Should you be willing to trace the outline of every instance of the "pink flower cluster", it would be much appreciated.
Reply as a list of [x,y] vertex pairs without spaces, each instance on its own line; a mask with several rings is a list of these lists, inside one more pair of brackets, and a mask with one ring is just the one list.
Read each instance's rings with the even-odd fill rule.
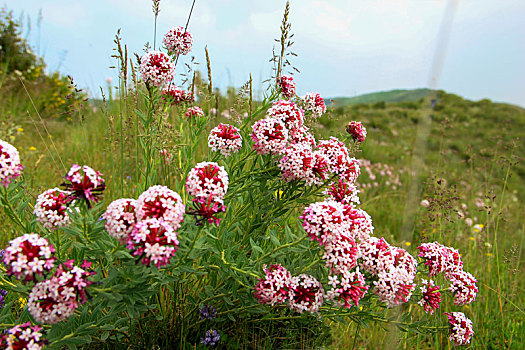
[[475,299],[479,290],[476,285],[477,281],[475,277],[471,274],[462,270],[457,271],[449,272],[445,274],[446,279],[451,283],[450,287],[447,289],[454,294],[454,305],[463,305],[472,303]]
[[433,314],[434,310],[438,309],[440,307],[441,299],[441,292],[439,291],[440,287],[435,285],[434,280],[428,280],[422,279],[422,285],[420,288],[422,295],[422,299],[417,303],[423,307],[425,312],[428,313]]
[[328,187],[323,193],[328,196],[327,200],[332,200],[340,203],[346,205],[352,206],[356,204],[360,204],[360,200],[358,196],[359,191],[356,185],[348,182],[340,178],[337,183],[331,182]]
[[285,149],[278,165],[282,172],[282,177],[284,181],[304,180],[307,185],[317,184],[320,185],[324,183],[328,176],[328,161],[324,155],[319,152],[314,152],[309,145],[302,143],[298,143],[289,146]]
[[387,164],[379,163],[373,163],[366,159],[358,159],[361,171],[368,176],[368,179],[365,178],[360,181],[359,186],[362,192],[363,191],[368,188],[377,188],[382,185],[390,188],[395,191],[403,185],[400,179],[400,174],[404,173],[406,169],[401,169],[397,170]]
[[224,168],[213,162],[203,162],[196,165],[188,174],[186,182],[186,188],[189,194],[194,197],[193,201],[194,209],[188,212],[196,217],[198,225],[204,218],[211,224],[219,224],[220,220],[214,215],[225,210],[223,201],[228,189],[229,182],[228,175]]
[[241,149],[242,145],[242,137],[239,129],[231,125],[225,124],[220,123],[217,127],[213,128],[210,133],[208,139],[208,145],[212,151],[216,152],[220,152],[223,156],[228,157],[232,155],[232,153],[237,153]]
[[324,201],[310,204],[309,206],[304,209],[303,213],[300,217],[303,221],[303,227],[310,238],[319,242],[319,244],[324,246],[338,237],[347,234],[349,227],[349,223],[346,219],[344,213],[344,207],[339,203],[332,201]]
[[450,313],[445,313],[448,317],[451,328],[450,327],[451,332],[449,338],[449,340],[454,342],[457,345],[465,345],[469,343],[472,336],[474,334],[473,329],[472,321],[466,317],[464,313],[458,312],[452,312]]
[[360,265],[362,269],[377,277],[378,281],[374,281],[374,292],[380,301],[385,303],[389,308],[402,303],[408,302],[415,288],[414,280],[417,272],[417,261],[405,250],[398,247],[390,246],[384,238],[371,237],[360,244],[361,257]]
[[114,201],[108,205],[106,211],[103,215],[103,219],[105,219],[105,228],[109,235],[117,240],[122,244],[125,244],[128,236],[131,232],[137,222],[136,211],[136,199],[121,198]]
[[459,252],[453,248],[445,246],[437,242],[431,243],[423,243],[416,248],[421,252],[418,256],[426,260],[425,265],[427,265],[429,270],[429,276],[433,277],[439,274],[461,270],[463,265]]
[[106,185],[101,173],[85,165],[82,167],[74,163],[65,177],[68,182],[64,183],[63,185],[70,194],[67,201],[70,202],[79,199],[85,200],[86,204],[90,207],[92,202],[98,202],[103,190],[104,190]]
[[53,188],[45,191],[37,197],[33,212],[40,223],[46,228],[50,230],[54,230],[59,228],[68,226],[70,222],[67,205],[70,192],[63,191],[57,188]]
[[311,112],[314,118],[318,118],[323,115],[326,111],[327,109],[323,99],[320,95],[319,93],[308,92],[303,98],[303,101],[305,105],[305,109]]
[[280,100],[273,103],[272,107],[267,111],[267,116],[280,120],[285,126],[289,130],[299,129],[302,127],[304,120],[304,114],[301,108],[298,107],[294,102],[285,100]]
[[57,270],[52,278],[38,283],[33,287],[28,298],[28,310],[35,320],[40,323],[55,324],[64,321],[72,315],[79,305],[86,302],[88,298],[86,288],[92,283],[88,278],[95,273],[87,271],[83,268],[89,268],[91,264],[87,262],[83,262],[82,267],[73,266],[73,259],[56,268]]
[[346,132],[350,134],[353,138],[355,142],[363,143],[364,142],[366,138],[367,132],[366,128],[363,126],[361,122],[353,121],[346,126]]
[[185,115],[188,119],[192,120],[196,118],[197,119],[204,117],[205,114],[201,108],[197,106],[195,106],[187,109]]
[[169,84],[163,88],[162,92],[162,96],[163,100],[167,101],[172,105],[177,105],[183,103],[192,103],[194,100],[192,93],[179,88],[172,84]]
[[367,292],[370,287],[366,285],[364,276],[357,267],[356,271],[345,270],[339,275],[330,275],[328,284],[333,288],[326,293],[326,298],[329,300],[333,300],[336,306],[342,306],[346,308],[350,308],[353,306],[359,306],[359,301]]
[[47,345],[47,341],[43,337],[42,327],[36,325],[32,325],[29,321],[9,329],[3,334],[0,337],[0,348],[8,350],[22,350],[26,349],[31,350],[38,350],[42,349]]
[[136,223],[131,233],[129,234],[127,242],[127,248],[131,251],[133,255],[141,258],[142,264],[149,265],[152,263],[158,268],[166,265],[170,262],[170,258],[176,253],[179,242],[177,239],[177,234],[172,226],[165,221],[154,218],[149,218]]
[[268,118],[262,119],[254,123],[251,137],[254,144],[253,148],[257,151],[258,154],[282,154],[287,145],[289,134],[285,125],[281,120],[272,118]]
[[354,183],[360,174],[360,169],[359,162],[355,158],[351,158],[345,144],[334,137],[330,137],[330,140],[320,140],[316,148],[317,150],[326,156],[329,161],[329,168],[330,172],[338,174],[340,178],[350,183]]
[[295,95],[296,87],[295,83],[292,76],[286,76],[284,75],[279,78],[278,82],[281,89],[281,94],[282,94],[284,98],[288,99],[294,96]]
[[21,175],[21,171],[23,170],[23,166],[20,163],[19,153],[15,147],[8,143],[0,139],[0,181],[3,186],[7,187],[13,179]]
[[268,305],[274,305],[287,302],[289,308],[299,313],[306,311],[311,312],[318,312],[320,306],[322,305],[324,297],[324,291],[320,282],[312,276],[304,274],[297,276],[292,276],[288,270],[279,264],[274,264],[268,268],[264,264],[264,270],[265,276],[259,280],[255,287],[254,297],[261,303]]
[[35,276],[41,276],[45,273],[53,269],[56,258],[54,257],[55,249],[48,241],[37,234],[25,234],[10,241],[8,246],[5,250],[3,261],[6,264],[7,274],[12,275],[19,279],[24,279],[24,281],[30,281],[35,280]]
[[160,51],[153,50],[148,52],[142,56],[140,64],[140,70],[142,78],[146,83],[154,86],[159,87],[171,81],[175,73],[175,64],[171,58],[166,54]]
[[179,244],[176,231],[182,225],[185,206],[179,194],[164,186],[157,185],[149,188],[141,194],[137,200],[131,199],[119,199],[111,203],[107,208],[103,216],[106,221],[105,227],[109,235],[113,237],[123,244],[131,251],[132,255],[137,256],[141,263],[148,266],[152,263],[158,268],[167,265],[176,251]]
[[272,305],[271,306],[285,302],[288,298],[290,289],[291,279],[292,278],[290,272],[285,268],[279,264],[273,264],[268,269],[265,264],[263,268],[265,275],[265,277],[259,280],[254,289],[255,289],[254,296],[261,304]]
[[172,27],[166,34],[163,40],[163,42],[170,55],[176,54],[177,55],[185,55],[189,53],[192,49],[193,39],[191,33],[186,31],[184,27]]

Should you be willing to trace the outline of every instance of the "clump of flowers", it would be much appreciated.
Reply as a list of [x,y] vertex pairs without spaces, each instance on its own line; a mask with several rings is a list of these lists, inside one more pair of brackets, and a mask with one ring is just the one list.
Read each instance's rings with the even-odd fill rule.
[[166,54],[160,51],[153,50],[148,52],[142,56],[140,63],[140,70],[142,78],[146,83],[154,86],[159,87],[171,81],[175,73],[175,65],[172,59]]
[[311,112],[314,118],[317,118],[321,116],[325,113],[327,109],[323,99],[320,95],[319,93],[308,92],[304,97],[303,100],[304,101],[306,110],[307,110]]
[[359,300],[367,293],[369,286],[366,285],[364,276],[357,267],[356,271],[345,271],[340,275],[335,275],[329,276],[329,284],[333,287],[326,294],[326,298],[329,300],[333,300],[336,306],[343,306],[346,308],[350,308],[354,305],[359,307]]
[[199,316],[201,320],[210,320],[216,317],[217,313],[217,312],[216,308],[212,305],[204,305],[199,311]]
[[296,128],[289,131],[289,145],[302,144],[313,149],[317,146],[317,142],[315,138],[309,131],[308,127],[303,124],[300,128]]
[[305,311],[314,313],[318,311],[324,300],[324,290],[321,283],[314,277],[306,274],[301,274],[298,276],[291,277],[288,304],[289,308],[299,313],[303,313]]
[[289,134],[287,129],[282,121],[272,118],[267,118],[256,121],[253,126],[253,130],[251,137],[254,143],[253,147],[257,152],[259,154],[279,154],[283,152],[287,146]]
[[449,340],[454,342],[457,345],[464,345],[470,343],[471,338],[474,333],[473,330],[472,321],[466,317],[464,313],[458,312],[453,312],[449,313],[445,313],[448,317],[451,328],[450,329],[450,333]]
[[448,289],[454,294],[454,305],[463,305],[472,303],[475,299],[479,290],[476,285],[477,281],[475,277],[471,274],[462,270],[457,271],[449,272],[444,275],[449,280],[451,284]]
[[209,224],[219,225],[221,219],[215,215],[221,212],[225,212],[226,208],[224,204],[222,199],[212,196],[208,196],[207,198],[203,197],[199,197],[192,199],[193,208],[188,210],[187,213],[194,216],[196,220],[196,225],[201,225],[204,220],[207,220]]
[[361,269],[373,275],[377,275],[381,271],[386,271],[393,262],[392,254],[390,253],[391,247],[383,237],[380,238],[376,237],[370,237],[370,238],[362,242],[359,247],[360,253],[360,258],[359,262]]
[[47,342],[44,338],[41,326],[33,325],[29,322],[21,324],[7,330],[7,332],[0,337],[0,347],[3,349],[8,349],[19,350],[25,349],[38,350],[43,349]]
[[462,269],[463,264],[460,256],[457,250],[443,245],[437,242],[431,243],[423,243],[416,248],[421,252],[418,256],[426,260],[425,265],[427,265],[429,270],[429,276],[432,277],[442,273],[456,271]]
[[292,277],[289,271],[279,264],[274,264],[267,268],[265,264],[263,270],[264,268],[265,277],[261,278],[256,285],[254,295],[257,300],[262,304],[272,305],[282,303],[288,299]]
[[349,224],[350,237],[354,238],[355,240],[364,241],[368,239],[373,233],[374,228],[372,224],[372,220],[369,214],[365,211],[361,209],[357,209],[348,205],[344,207],[344,211],[345,219]]
[[220,340],[220,336],[217,330],[211,329],[213,330],[210,330],[206,331],[205,336],[204,338],[201,338],[201,343],[206,346],[216,346]]
[[179,194],[165,186],[156,185],[149,188],[139,196],[136,202],[136,215],[137,221],[148,219],[158,219],[163,221],[170,225],[175,231],[181,226],[185,210],[185,206]]
[[126,242],[127,237],[132,230],[137,221],[136,212],[136,200],[132,199],[122,198],[114,201],[107,207],[106,211],[103,215],[103,219],[106,219],[105,226],[106,230],[110,236],[116,239],[123,244]]
[[326,267],[328,267],[332,273],[342,274],[357,266],[357,260],[359,256],[359,248],[355,240],[349,237],[342,235],[332,241],[327,243],[325,247],[325,251],[322,258],[326,261]]
[[294,102],[285,100],[281,100],[273,103],[272,107],[267,111],[267,115],[273,118],[280,120],[285,126],[289,130],[298,129],[302,127],[304,119],[304,114],[301,108],[298,107]]
[[20,176],[23,169],[23,167],[20,163],[19,153],[16,148],[7,142],[0,140],[0,181],[3,186],[7,187],[13,179]]
[[219,199],[223,199],[227,192],[229,183],[228,175],[224,168],[213,162],[201,162],[194,167],[189,173],[187,177],[186,184],[187,191],[191,196],[198,197],[207,198],[211,196]]
[[75,299],[70,297],[64,297],[59,291],[60,286],[57,279],[53,279],[49,280],[45,280],[36,284],[32,289],[27,302],[28,310],[35,320],[40,323],[55,324],[64,321],[68,318],[73,315],[78,305]]
[[319,242],[320,245],[326,245],[327,243],[348,232],[348,223],[345,219],[342,206],[339,203],[331,201],[315,202],[306,207],[300,217],[303,221],[303,227],[310,238]]
[[101,173],[85,165],[81,167],[77,164],[73,164],[65,178],[68,181],[62,185],[71,193],[68,197],[69,202],[79,199],[85,200],[88,207],[91,207],[91,202],[98,202],[106,185]]
[[328,163],[326,157],[322,154],[318,152],[312,152],[310,146],[300,143],[291,145],[284,150],[283,155],[279,162],[279,167],[282,172],[282,176],[283,180],[287,181],[302,180],[306,182],[306,185],[318,184],[322,184],[328,175]]
[[212,151],[216,152],[220,152],[223,156],[228,157],[232,155],[232,153],[237,153],[241,149],[242,145],[242,137],[239,129],[231,125],[225,124],[220,123],[217,127],[213,128],[210,133],[208,139],[208,145]]
[[56,260],[54,256],[55,250],[53,246],[49,244],[47,240],[41,237],[37,234],[25,234],[10,241],[8,246],[5,250],[3,261],[6,265],[7,275],[13,275],[17,278],[26,281],[34,280],[36,275],[41,276],[52,269]]
[[186,31],[184,27],[172,27],[166,34],[163,40],[163,43],[168,51],[170,55],[176,54],[177,55],[185,55],[189,53],[192,48],[193,40],[192,36],[190,32]]
[[329,162],[329,166],[330,172],[340,174],[344,173],[348,169],[346,164],[350,158],[347,147],[346,148],[345,144],[334,137],[330,137],[330,140],[320,140],[316,146],[316,150],[317,150],[326,156]]
[[172,104],[173,105],[177,105],[183,103],[191,103],[195,100],[191,92],[188,92],[182,89],[177,87],[173,84],[169,84],[163,88],[162,93],[162,99]]
[[200,118],[204,117],[204,113],[202,109],[200,107],[196,106],[188,108],[185,114],[186,117],[191,120],[191,119],[196,118]]
[[422,298],[418,302],[419,305],[423,307],[425,312],[428,313],[433,314],[435,310],[440,307],[441,298],[440,287],[436,285],[433,280],[429,280],[423,279],[422,281],[422,285],[420,288],[422,294]]
[[363,126],[361,122],[353,121],[346,126],[346,132],[351,135],[354,141],[357,142],[362,143],[364,142],[366,138],[367,132],[366,128]]
[[280,89],[281,89],[281,93],[284,97],[288,99],[294,96],[295,95],[296,87],[294,80],[293,82],[293,77],[291,76],[282,75],[278,80]]
[[54,230],[59,228],[68,226],[70,222],[70,218],[68,214],[68,210],[67,206],[70,193],[57,188],[53,188],[45,191],[37,197],[33,212],[40,223],[46,228],[50,230]]
[[68,260],[59,266],[56,271],[53,278],[57,280],[58,284],[58,293],[67,300],[73,299],[80,304],[86,303],[89,298],[89,296],[86,290],[93,282],[88,279],[97,273],[91,269],[92,262],[84,261],[80,267],[74,265],[74,260]]
[[141,221],[136,224],[133,230],[129,235],[127,241],[127,248],[131,251],[133,256],[137,256],[141,263],[148,266],[152,263],[158,268],[162,267],[168,264],[171,258],[176,252],[179,242],[177,238],[177,234],[173,228],[166,222],[154,218]]
[[330,183],[329,187],[323,192],[325,195],[329,196],[328,200],[332,200],[342,204],[352,206],[356,204],[360,204],[360,200],[358,196],[359,191],[356,185],[341,179],[339,179],[337,183],[334,182]]
[[380,271],[378,274],[378,280],[374,282],[375,287],[373,291],[377,295],[379,300],[387,305],[387,307],[392,307],[402,303],[406,303],[410,298],[415,287],[413,283],[413,279],[408,272],[398,268],[393,267],[386,271]]

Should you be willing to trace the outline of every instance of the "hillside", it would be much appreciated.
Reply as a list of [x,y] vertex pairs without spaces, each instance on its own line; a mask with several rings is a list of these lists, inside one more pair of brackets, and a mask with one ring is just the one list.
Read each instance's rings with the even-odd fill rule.
[[427,96],[432,91],[429,89],[422,88],[420,89],[404,90],[400,89],[370,93],[365,94],[353,97],[337,97],[329,99],[326,99],[327,104],[336,107],[344,106],[352,104],[384,102],[415,102]]

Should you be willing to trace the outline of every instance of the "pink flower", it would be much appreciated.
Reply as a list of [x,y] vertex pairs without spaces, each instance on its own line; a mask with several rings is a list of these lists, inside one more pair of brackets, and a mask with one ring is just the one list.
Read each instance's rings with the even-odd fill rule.
[[349,236],[358,241],[365,241],[373,234],[374,228],[372,224],[372,220],[369,214],[365,211],[361,209],[356,209],[349,205],[344,205],[343,208],[344,208],[343,212],[345,216],[345,220],[349,223]]
[[370,237],[370,238],[362,242],[359,247],[360,253],[360,258],[359,262],[361,269],[373,275],[377,275],[380,271],[387,271],[392,264],[394,258],[391,252],[391,247],[383,237],[380,238],[376,237]]
[[279,120],[283,123],[288,130],[299,129],[302,127],[304,120],[304,114],[301,108],[298,107],[294,102],[285,100],[281,100],[273,103],[272,107],[266,112],[268,116]]
[[344,235],[335,238],[333,241],[329,242],[325,245],[325,251],[322,258],[327,262],[325,266],[329,268],[331,273],[338,274],[343,274],[350,271],[352,269],[357,266],[357,260],[359,257],[359,248],[355,240]]
[[287,100],[295,95],[296,87],[292,76],[286,76],[284,75],[280,77],[279,82],[279,86],[281,89],[281,93]]
[[323,201],[314,203],[305,208],[301,217],[299,218],[303,219],[303,227],[311,240],[317,240],[320,245],[325,245],[343,235],[348,235],[348,223],[345,219],[343,208],[339,203],[331,201]]
[[204,198],[213,197],[222,200],[225,196],[227,192],[229,182],[228,175],[224,168],[213,162],[201,162],[194,167],[188,174],[186,182],[186,189],[191,196]]
[[0,348],[5,349],[22,350],[26,349],[37,350],[43,349],[48,342],[43,337],[42,327],[36,325],[32,326],[30,322],[21,324],[7,330],[7,332],[0,337]]
[[312,112],[313,118],[317,118],[323,115],[326,111],[326,107],[323,99],[320,95],[319,93],[308,92],[303,98],[303,102],[304,100],[306,110]]
[[[136,214],[137,222],[142,220],[155,218],[163,221],[170,225],[175,230],[181,227],[183,220],[183,216],[185,212],[185,207],[179,194],[165,186],[156,185],[151,187],[140,195],[136,202]],[[133,219],[129,216],[130,221]]]
[[257,150],[257,154],[279,154],[283,152],[287,145],[288,139],[288,130],[282,121],[272,118],[268,118],[256,121],[252,127],[253,131],[251,137],[254,144],[253,149]]
[[274,264],[267,268],[265,264],[263,270],[264,268],[265,277],[261,278],[256,285],[254,295],[255,297],[261,304],[274,305],[282,303],[287,300],[289,294],[291,279],[292,278],[290,272],[285,268],[279,264]]
[[359,161],[349,156],[348,150],[343,142],[332,136],[329,140],[323,140],[319,141],[316,150],[317,150],[328,158],[330,172],[338,174],[343,179],[351,183],[355,182],[360,173]]
[[91,206],[91,202],[98,202],[106,186],[101,173],[85,165],[82,167],[74,163],[65,177],[65,179],[70,182],[61,184],[71,193],[68,197],[68,202],[71,202],[77,199],[83,199],[90,208]]
[[429,276],[432,277],[441,273],[455,271],[462,269],[462,264],[461,257],[458,251],[452,248],[444,246],[436,241],[432,243],[423,243],[417,248],[420,252],[419,256],[426,260],[425,265],[427,265],[429,269]]
[[453,312],[449,313],[444,313],[448,316],[450,325],[451,325],[450,332],[449,340],[454,342],[457,345],[464,345],[470,343],[471,336],[474,334],[473,329],[472,321],[466,317],[464,313],[458,312]]
[[55,251],[53,246],[49,244],[47,240],[33,233],[31,234],[25,234],[10,241],[8,246],[5,250],[3,261],[6,265],[7,275],[14,275],[19,279],[24,278],[24,281],[30,281],[34,280],[36,275],[42,276],[46,272],[50,271],[54,266],[56,259],[53,255]]
[[359,306],[359,300],[366,294],[369,287],[365,282],[364,275],[357,269],[353,272],[347,270],[339,276],[337,275],[329,276],[329,283],[333,288],[326,293],[326,298],[329,300],[334,300],[334,304],[337,306],[343,306],[346,308],[350,308],[353,306]]
[[72,299],[76,301],[80,304],[85,304],[90,297],[86,291],[87,287],[93,283],[88,278],[96,274],[91,268],[91,262],[84,260],[81,266],[82,267],[74,266],[74,260],[69,260],[58,267],[52,279],[56,279],[58,285],[57,294],[66,300]]
[[67,205],[70,192],[63,191],[57,188],[46,190],[46,191],[39,195],[36,201],[33,212],[40,223],[46,228],[50,230],[54,230],[59,228],[68,226],[70,222]]
[[175,65],[172,59],[166,54],[160,51],[150,51],[142,56],[140,64],[140,70],[142,78],[146,83],[154,86],[159,87],[171,81],[175,73]]
[[423,307],[425,312],[432,314],[440,307],[441,298],[440,287],[435,285],[434,280],[428,280],[422,279],[422,285],[420,288],[422,295],[422,299],[417,303]]
[[391,266],[388,271],[380,271],[377,276],[378,280],[373,282],[374,286],[373,292],[378,296],[379,301],[384,302],[389,308],[409,301],[416,284],[413,284],[413,279],[408,272],[402,269]]
[[475,277],[471,274],[462,270],[458,270],[456,271],[448,272],[444,275],[450,282],[451,284],[448,290],[454,293],[454,305],[463,305],[472,303],[475,299],[479,290],[476,285],[477,281]]
[[208,139],[208,145],[213,152],[219,151],[223,155],[228,158],[233,153],[237,153],[241,149],[242,145],[242,137],[239,129],[233,126],[226,124],[220,123],[217,127],[213,128],[210,133]]
[[196,225],[201,225],[203,220],[207,220],[209,224],[220,225],[220,219],[215,215],[221,212],[225,212],[226,209],[223,203],[222,199],[217,198],[212,196],[206,197],[208,198],[200,197],[195,198],[192,200],[193,204],[193,209],[188,210],[188,214],[193,215],[196,219]]
[[36,284],[32,289],[29,295],[27,305],[29,312],[38,323],[55,324],[64,321],[73,315],[78,306],[78,304],[74,297],[64,297],[59,291],[60,285],[58,279],[54,278],[50,280],[45,280]]
[[163,100],[167,101],[172,105],[177,105],[181,103],[192,103],[194,100],[192,93],[179,88],[172,84],[170,84],[163,88],[162,92],[162,96]]
[[106,220],[105,225],[106,230],[110,236],[116,239],[123,244],[125,243],[129,234],[133,229],[134,226],[137,221],[136,210],[136,199],[119,199],[114,201],[108,207],[102,217]]
[[300,128],[295,128],[289,131],[289,145],[302,144],[310,147],[313,149],[315,148],[317,143],[315,138],[309,131],[308,127],[304,125]]
[[141,221],[136,224],[133,230],[129,235],[127,241],[127,247],[131,252],[133,256],[137,256],[143,265],[149,265],[152,263],[158,268],[162,267],[168,264],[171,258],[177,250],[179,242],[177,238],[177,234],[173,228],[167,222],[154,218]]
[[323,302],[324,296],[324,290],[320,282],[312,276],[304,274],[300,274],[302,275],[291,277],[288,304],[289,308],[299,313],[303,313],[305,311],[314,313],[318,311]]
[[363,126],[361,122],[351,121],[346,127],[346,132],[350,134],[356,142],[362,143],[364,142],[366,138],[367,132],[366,128]]
[[337,183],[332,182],[329,188],[322,193],[330,197],[327,199],[333,200],[342,204],[352,206],[355,204],[360,204],[360,200],[358,196],[359,191],[356,185],[341,179],[339,179]]
[[202,109],[200,108],[201,107],[196,106],[188,108],[185,114],[186,117],[191,120],[194,118],[200,118],[204,117],[204,113]]
[[283,152],[283,156],[279,162],[279,167],[282,172],[282,177],[284,181],[288,181],[301,180],[305,181],[307,185],[311,186],[313,184],[321,185],[328,178],[328,164],[325,156],[318,152],[312,152],[311,147],[304,144],[299,143],[287,147]]
[[176,54],[179,55],[185,55],[189,53],[192,49],[193,39],[190,33],[186,31],[184,27],[172,27],[166,34],[163,40],[163,42],[170,55]]
[[15,147],[8,143],[0,139],[0,181],[3,186],[7,187],[13,179],[20,176],[23,169],[23,167],[20,163],[19,153]]

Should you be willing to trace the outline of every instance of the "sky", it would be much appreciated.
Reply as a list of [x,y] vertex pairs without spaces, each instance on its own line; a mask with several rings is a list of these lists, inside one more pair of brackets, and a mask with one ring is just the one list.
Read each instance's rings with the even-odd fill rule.
[[[294,36],[293,50],[297,55],[291,63],[301,71],[294,74],[298,95],[317,91],[324,97],[352,96],[379,91],[428,87],[442,89],[473,100],[488,99],[525,106],[525,0],[291,0],[290,19]],[[116,63],[111,57],[116,32],[120,28],[123,41],[131,52],[143,53],[144,44],[153,42],[154,19],[150,0],[4,0],[3,4],[17,16],[30,17],[30,31],[26,25],[23,33],[37,53],[44,56],[49,70],[59,70],[74,77],[76,83],[96,96],[108,77],[116,79],[116,72],[108,67]],[[214,86],[222,88],[229,86],[239,87],[249,79],[250,72],[260,91],[262,81],[270,77],[272,66],[269,61],[275,41],[280,35],[280,24],[286,0],[249,1],[245,0],[197,0],[188,28],[194,39],[193,51],[178,62],[177,69],[178,74],[184,71],[183,63],[190,63],[193,55],[203,73],[207,64],[203,47],[207,46],[210,54]],[[157,42],[172,27],[185,25],[193,0],[161,0],[157,29]],[[41,25],[36,25],[40,10],[42,15]]]

